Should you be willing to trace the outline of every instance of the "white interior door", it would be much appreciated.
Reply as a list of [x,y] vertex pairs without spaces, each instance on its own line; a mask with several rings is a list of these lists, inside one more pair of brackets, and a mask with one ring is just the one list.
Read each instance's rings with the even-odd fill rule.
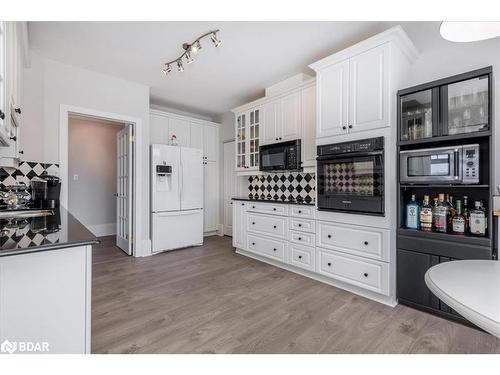
[[133,172],[132,168],[133,164],[132,162],[133,150],[132,143],[133,139],[132,128],[129,124],[117,134],[117,218],[116,245],[129,255],[132,255],[132,224],[133,220],[132,209],[133,206],[132,201],[133,196],[132,191]]
[[223,189],[223,204],[224,226],[223,230],[225,235],[232,236],[232,225],[233,217],[232,202],[231,198],[238,195],[239,191],[238,186],[238,178],[235,172],[235,148],[234,141],[224,143],[223,155],[224,159],[223,176],[224,180]]

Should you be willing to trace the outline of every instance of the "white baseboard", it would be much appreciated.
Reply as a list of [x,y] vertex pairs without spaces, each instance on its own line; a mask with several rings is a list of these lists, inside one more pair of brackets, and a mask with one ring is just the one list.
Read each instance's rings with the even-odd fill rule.
[[116,233],[116,223],[107,223],[109,224],[90,225],[86,225],[87,229],[88,229],[97,237],[113,235],[117,234]]

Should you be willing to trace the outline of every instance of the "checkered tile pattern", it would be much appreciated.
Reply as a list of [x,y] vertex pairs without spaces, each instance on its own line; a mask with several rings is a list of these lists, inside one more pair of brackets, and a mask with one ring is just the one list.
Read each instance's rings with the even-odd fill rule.
[[373,171],[372,163],[366,162],[368,163],[357,162],[356,165],[353,163],[339,163],[327,164],[324,166],[325,170],[325,192],[330,193],[353,194],[371,196],[376,195],[380,195],[379,187],[381,187],[378,174]]
[[60,239],[59,236],[60,236],[59,232],[49,233],[42,234],[42,233],[33,232],[31,227],[29,224],[23,227],[8,229],[4,228],[4,230],[9,230],[9,232],[0,237],[0,249],[10,249],[25,248],[42,245],[59,243]]
[[51,175],[59,176],[59,165],[57,164],[44,163],[22,161],[17,169],[11,168],[0,168],[0,189],[4,189],[6,186],[18,184],[22,182],[29,186],[32,178],[36,176],[40,176],[44,173]]
[[316,197],[316,182],[314,173],[305,173],[296,172],[292,173],[281,173],[258,176],[251,176],[248,178],[249,184],[249,198],[258,199],[269,199],[285,201],[295,201],[314,202]]

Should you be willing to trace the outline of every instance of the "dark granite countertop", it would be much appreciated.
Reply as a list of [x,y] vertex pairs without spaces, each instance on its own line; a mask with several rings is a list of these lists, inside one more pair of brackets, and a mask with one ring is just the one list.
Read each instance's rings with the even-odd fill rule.
[[[96,244],[100,241],[82,224],[64,208],[61,207],[56,209],[50,209],[54,215],[13,220],[9,219],[0,219],[0,256],[7,256],[65,248]],[[4,212],[8,210],[0,210]]]
[[315,206],[315,202],[311,201],[307,202],[308,201],[292,200],[270,199],[266,199],[250,197],[246,196],[248,197],[232,197],[232,200],[246,201],[274,203],[287,204],[306,205],[311,206]]

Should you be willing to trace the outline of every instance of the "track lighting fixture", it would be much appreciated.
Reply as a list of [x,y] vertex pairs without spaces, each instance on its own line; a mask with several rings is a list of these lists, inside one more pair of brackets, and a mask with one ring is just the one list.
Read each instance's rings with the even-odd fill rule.
[[221,44],[221,40],[217,36],[219,29],[208,32],[200,36],[196,40],[191,43],[184,43],[181,47],[185,50],[179,57],[171,61],[164,64],[165,68],[164,67],[163,72],[166,76],[170,72],[172,63],[177,65],[177,70],[180,72],[184,71],[184,68],[182,60],[185,56],[187,65],[194,61],[192,56],[200,51],[202,47],[200,40],[204,38],[209,36],[213,43],[215,47],[219,47]]

